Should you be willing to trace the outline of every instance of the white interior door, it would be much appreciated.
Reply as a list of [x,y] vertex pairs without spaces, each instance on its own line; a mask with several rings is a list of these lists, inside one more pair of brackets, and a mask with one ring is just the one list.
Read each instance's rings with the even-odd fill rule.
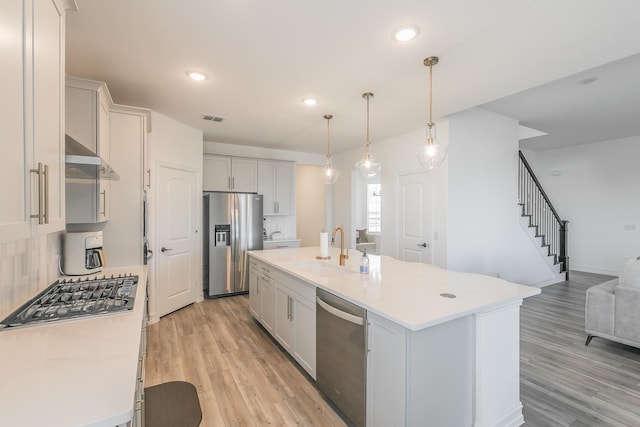
[[196,301],[199,287],[199,279],[196,260],[198,255],[197,246],[197,227],[196,201],[197,195],[196,172],[166,165],[158,165],[158,178],[156,208],[157,221],[156,226],[157,245],[156,262],[157,273],[156,277],[158,317],[172,312]]
[[399,213],[399,255],[402,260],[413,262],[431,263],[432,244],[431,240],[432,232],[432,210],[433,198],[431,174],[424,172],[402,175],[399,179],[400,200]]

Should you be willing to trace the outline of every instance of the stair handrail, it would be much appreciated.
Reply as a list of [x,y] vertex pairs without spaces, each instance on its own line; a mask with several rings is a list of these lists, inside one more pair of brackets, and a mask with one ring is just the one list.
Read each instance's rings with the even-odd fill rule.
[[[564,220],[560,217],[543,188],[522,152],[519,149],[519,157],[536,189],[542,197],[545,203],[549,208],[558,225],[557,233],[552,230],[552,236],[542,235],[544,244],[550,244],[550,250],[558,262],[562,263],[561,271],[566,272],[568,279],[569,268],[568,245],[568,220]],[[538,223],[535,224],[538,231],[542,228],[545,233],[549,230],[549,222],[542,218],[542,224]],[[527,214],[527,205],[526,200],[521,199],[520,202],[523,206],[523,213],[531,217],[535,217],[533,209],[531,215]],[[520,192],[522,188],[519,183],[519,196],[524,196]]]
[[558,214],[556,210],[546,194],[543,188],[522,152],[519,149],[519,156],[528,172],[533,180],[548,206],[549,206],[554,216],[559,223],[561,223],[564,221]]

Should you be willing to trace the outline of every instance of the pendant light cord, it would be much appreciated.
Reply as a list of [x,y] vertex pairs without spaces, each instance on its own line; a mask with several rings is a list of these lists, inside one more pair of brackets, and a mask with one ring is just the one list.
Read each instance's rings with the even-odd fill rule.
[[328,115],[324,115],[324,117],[327,121],[327,153],[326,157],[329,158],[330,158],[330,127],[329,123],[331,118],[332,118],[332,115],[326,114]]
[[432,94],[433,96],[432,87],[432,72],[433,64],[431,61],[429,64],[429,120],[428,124],[431,125],[433,124],[432,117]]
[[365,149],[367,153],[369,148],[370,143],[369,138],[369,100],[372,96],[373,98],[373,93],[368,92],[363,94],[363,98],[366,98],[367,107],[366,112],[366,134]]

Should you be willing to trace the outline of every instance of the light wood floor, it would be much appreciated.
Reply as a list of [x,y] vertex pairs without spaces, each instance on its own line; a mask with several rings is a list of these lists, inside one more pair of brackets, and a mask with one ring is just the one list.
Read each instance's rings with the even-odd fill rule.
[[310,381],[286,354],[251,317],[248,310],[248,296],[244,295],[203,301],[187,307],[164,317],[149,327],[148,350],[145,377],[145,387],[168,381],[181,380],[192,382],[197,389],[203,414],[202,426],[346,426],[342,420],[323,399]]
[[[190,306],[164,317],[149,327],[149,347],[144,385],[149,386],[172,380],[184,380],[193,383],[197,388],[203,413],[202,426],[342,426],[346,425],[322,398],[309,379],[284,352],[248,314],[248,296],[208,300]],[[586,288],[609,279],[610,277],[573,272],[570,281],[543,288],[542,294],[525,300],[521,310],[521,395],[527,427],[552,426],[640,426],[640,350],[595,338],[587,349],[584,345],[584,304]]]

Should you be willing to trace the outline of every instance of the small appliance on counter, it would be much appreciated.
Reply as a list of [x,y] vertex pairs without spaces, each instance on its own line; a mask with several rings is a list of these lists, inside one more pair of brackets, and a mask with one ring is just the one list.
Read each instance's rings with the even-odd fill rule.
[[102,231],[94,231],[92,232],[68,232],[64,234],[63,249],[63,273],[67,275],[85,275],[100,272],[105,265],[105,261],[103,251],[103,236]]

